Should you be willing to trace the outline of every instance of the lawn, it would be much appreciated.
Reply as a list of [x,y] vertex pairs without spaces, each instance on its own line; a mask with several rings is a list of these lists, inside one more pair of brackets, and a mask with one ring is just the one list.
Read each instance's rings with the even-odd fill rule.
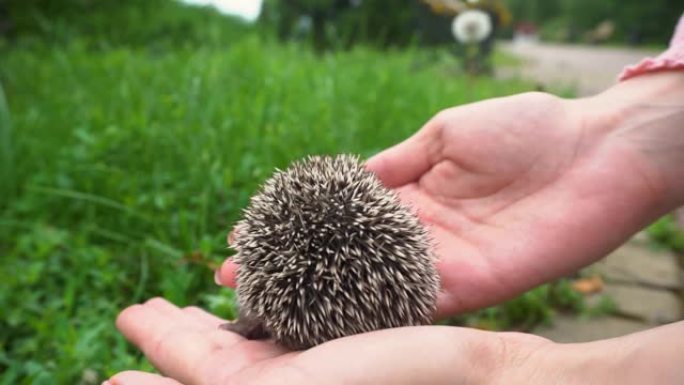
[[[528,84],[482,77],[469,81],[457,74],[458,61],[415,49],[382,52],[363,47],[316,57],[304,44],[277,44],[265,32],[236,25],[209,10],[187,9],[168,1],[161,12],[147,14],[144,6],[128,5],[109,19],[88,18],[82,25],[63,15],[41,24],[30,21],[41,16],[29,7],[17,22],[26,34],[11,41],[0,41],[0,79],[7,104],[0,102],[0,176],[0,384],[99,384],[105,377],[123,369],[152,367],[114,329],[113,321],[120,308],[161,295],[179,305],[197,304],[228,318],[234,315],[233,293],[214,284],[212,269],[230,254],[224,238],[252,193],[273,170],[307,154],[357,153],[367,157],[411,135],[438,110],[476,100],[531,90]],[[484,320],[498,326],[537,321],[549,314],[548,298],[571,298],[565,305],[576,305],[566,285],[543,287],[506,306],[484,311]],[[119,31],[116,25],[132,25],[134,30]]]

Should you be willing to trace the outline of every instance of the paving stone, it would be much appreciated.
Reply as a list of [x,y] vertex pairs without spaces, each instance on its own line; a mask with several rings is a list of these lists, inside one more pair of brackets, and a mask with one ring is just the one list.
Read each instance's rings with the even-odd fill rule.
[[575,316],[568,316],[562,315],[555,318],[553,325],[549,327],[541,327],[534,331],[534,334],[559,342],[566,343],[585,342],[618,337],[651,328],[652,326],[642,322],[616,317],[604,317],[588,319],[582,319]]
[[635,317],[655,325],[673,322],[682,319],[682,304],[679,296],[670,291],[654,289],[630,285],[624,285],[610,284],[605,287],[604,293],[610,297],[615,303],[620,313],[631,317]]
[[576,90],[579,96],[593,95],[615,84],[615,76],[622,71],[624,66],[639,62],[643,57],[652,56],[656,52],[643,50],[587,46],[543,43],[537,44],[519,44],[502,42],[498,46],[507,52],[523,59],[525,64],[515,69],[518,76],[545,84],[552,85],[554,89],[569,87]]
[[593,270],[598,272],[605,277],[607,281],[638,284],[647,286],[664,288],[676,290],[682,287],[679,264],[674,254],[660,250],[653,250],[640,243],[632,242],[624,245],[599,262],[595,264]]

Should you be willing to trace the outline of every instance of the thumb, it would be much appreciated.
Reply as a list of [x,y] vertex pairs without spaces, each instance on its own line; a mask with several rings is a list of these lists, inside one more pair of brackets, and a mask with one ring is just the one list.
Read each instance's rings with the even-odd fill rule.
[[395,188],[417,180],[432,167],[432,160],[435,159],[440,147],[437,139],[436,130],[431,127],[432,125],[430,121],[423,129],[404,141],[389,148],[370,158],[366,163],[366,168],[377,176],[386,187]]

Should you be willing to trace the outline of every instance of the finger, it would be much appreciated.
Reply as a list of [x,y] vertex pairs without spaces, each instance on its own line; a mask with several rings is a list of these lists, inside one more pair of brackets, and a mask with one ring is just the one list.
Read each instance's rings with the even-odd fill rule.
[[124,310],[117,319],[117,326],[128,340],[140,348],[153,365],[164,374],[177,380],[186,385],[191,385],[220,382],[212,379],[218,378],[225,379],[247,366],[285,353],[283,349],[270,342],[256,341],[248,341],[237,334],[215,328],[207,328],[205,322],[211,318],[206,314],[202,314],[204,321],[197,321],[198,309],[186,311],[179,309],[173,305],[160,299],[154,299],[142,305],[134,305]]
[[417,180],[430,169],[439,151],[439,142],[436,134],[437,130],[435,129],[436,123],[431,120],[425,127],[408,139],[370,158],[366,163],[366,168],[376,174],[385,186],[392,188],[398,187]]
[[107,381],[104,382],[103,385],[143,385],[184,385],[170,378],[155,374],[136,371],[125,371],[115,375]]
[[171,303],[165,299],[160,297],[155,297],[148,300],[143,305],[148,306],[156,310],[161,314],[167,317],[171,317],[175,318],[184,316],[179,308]]
[[183,309],[185,313],[210,329],[216,329],[220,326],[228,322],[200,308],[194,306],[190,306]]
[[161,340],[165,334],[170,333],[177,325],[177,319],[165,315],[148,303],[140,304],[130,306],[122,311],[116,319],[116,326],[129,341],[143,350],[147,347],[151,348],[152,341]]
[[[207,327],[207,320],[211,320],[212,326],[218,326],[218,322],[226,323],[217,317],[204,312],[202,321],[197,320],[198,309],[185,312],[161,298],[156,298],[148,301],[143,305],[134,305],[122,311],[117,320],[116,325],[125,337],[145,352],[153,353],[158,346],[178,334],[193,334],[206,331]],[[235,333],[223,332],[228,340],[221,343],[233,344],[245,339]],[[165,309],[160,312],[160,308]],[[194,315],[189,314],[192,311]],[[216,329],[211,327],[212,331]]]
[[168,314],[173,312],[166,313],[151,305],[161,301],[149,301],[143,305],[134,305],[124,310],[117,319],[117,326],[127,339],[140,348],[153,365],[163,373],[187,385],[200,383],[200,368],[209,355],[221,350],[225,342],[224,338],[232,338],[233,345],[243,339],[235,334],[224,332],[221,345],[206,338],[205,331],[198,327],[188,327],[189,322],[185,320],[186,315],[178,309],[179,316],[169,318]]
[[208,326],[201,320],[194,316],[189,312],[184,311],[165,299],[160,297],[155,297],[145,302],[144,306],[147,306],[155,310],[165,318],[173,320],[176,328],[182,328],[188,330],[205,330]]
[[231,230],[227,236],[227,241],[228,245],[232,247],[233,243],[234,245],[235,235],[235,229]]
[[226,260],[217,271],[215,274],[215,278],[216,282],[220,285],[225,286],[232,288],[236,288],[237,284],[236,280],[237,276],[238,265],[231,260]]

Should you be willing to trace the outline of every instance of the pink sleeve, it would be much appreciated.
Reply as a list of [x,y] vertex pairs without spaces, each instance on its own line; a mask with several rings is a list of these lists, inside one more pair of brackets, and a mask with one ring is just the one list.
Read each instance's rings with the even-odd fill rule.
[[654,58],[646,58],[636,65],[626,67],[620,75],[619,80],[624,80],[646,73],[667,70],[684,70],[684,15],[679,20],[679,21],[669,47],[665,52]]

